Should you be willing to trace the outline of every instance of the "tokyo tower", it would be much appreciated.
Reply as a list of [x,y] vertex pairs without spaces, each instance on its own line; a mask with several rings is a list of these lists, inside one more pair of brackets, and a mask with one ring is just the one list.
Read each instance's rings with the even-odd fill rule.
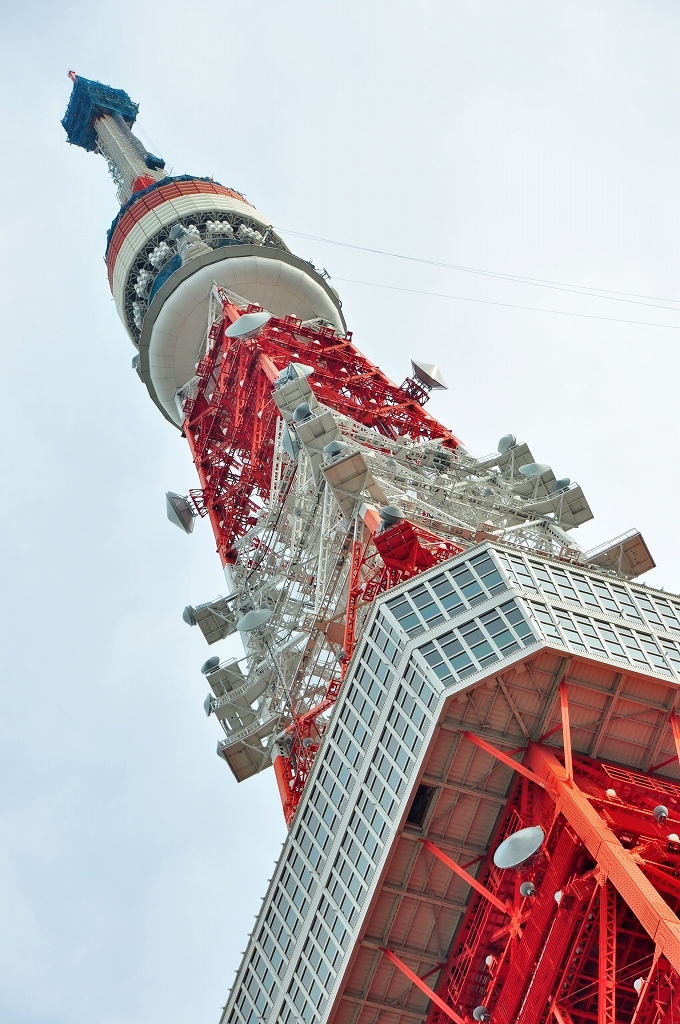
[[637,529],[585,552],[573,532],[593,515],[579,485],[536,460],[528,445],[507,433],[490,456],[477,457],[425,409],[432,390],[446,388],[439,368],[419,360],[397,386],[355,346],[328,275],[293,254],[269,221],[238,192],[209,178],[166,175],[164,163],[132,133],[138,108],[126,93],[70,73],[73,87],[63,123],[69,143],[105,157],[121,206],[107,235],[106,262],[114,303],[135,350],[132,364],[160,413],[186,438],[198,483],[186,496],[167,492],[168,518],[188,534],[198,517],[210,519],[229,595],[184,609],[183,618],[212,644],[238,632],[245,652],[240,659],[208,658],[202,668],[209,690],[204,707],[224,731],[217,752],[238,783],[272,767],[289,832],[219,1024],[473,1024],[658,1024],[680,1020],[680,600],[637,581],[655,563]]

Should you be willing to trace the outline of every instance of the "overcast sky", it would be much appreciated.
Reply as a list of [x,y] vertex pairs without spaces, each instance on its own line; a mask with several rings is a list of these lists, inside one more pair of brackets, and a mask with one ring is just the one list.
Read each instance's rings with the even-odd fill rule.
[[287,234],[292,249],[329,270],[357,345],[399,383],[413,354],[439,365],[449,385],[429,407],[478,454],[489,453],[508,430],[530,443],[535,457],[582,484],[596,517],[578,537],[588,547],[638,526],[659,565],[647,581],[679,592],[678,511],[679,160],[678,2],[577,2],[322,0],[43,2],[0,0],[0,81],[3,127],[1,243],[3,456],[3,677],[0,702],[0,1020],[9,1024],[216,1024],[285,830],[271,772],[238,787],[215,753],[218,730],[201,710],[206,687],[198,668],[212,650],[180,620],[184,604],[207,601],[226,589],[206,523],[187,539],[165,519],[164,492],[195,485],[187,447],[160,415],[129,365],[134,351],[114,311],[102,261],[106,230],[118,208],[103,159],[67,146],[60,123],[71,91],[67,70],[126,89],[140,105],[140,124],[175,173],[209,174],[246,194],[279,229],[465,267],[646,296],[645,304],[601,299],[384,257]]

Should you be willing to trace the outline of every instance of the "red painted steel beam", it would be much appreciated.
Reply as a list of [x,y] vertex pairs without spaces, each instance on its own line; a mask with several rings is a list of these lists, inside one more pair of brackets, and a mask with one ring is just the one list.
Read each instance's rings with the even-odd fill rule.
[[475,734],[466,731],[463,735],[466,739],[505,764],[510,768],[541,787],[546,789],[546,784],[545,780],[541,778],[529,769]]
[[669,716],[674,742],[676,753],[673,757],[667,759],[660,763],[655,765],[648,770],[650,774],[671,763],[677,760],[680,762],[680,720],[676,714],[675,709],[672,709]]
[[449,1006],[414,972],[394,953],[390,950],[384,947],[380,947],[382,953],[389,960],[439,1008],[443,1012],[452,1020],[457,1024],[466,1024],[465,1020]]
[[528,761],[534,771],[555,794],[557,809],[561,812],[587,848],[593,858],[606,875],[676,972],[680,973],[680,921],[643,873],[632,857],[593,807],[585,794],[575,785],[568,785],[564,769],[555,756],[548,748],[532,743],[528,747]]
[[573,767],[568,696],[566,680],[562,679],[559,687],[562,727],[564,755],[565,759],[565,769],[567,780],[573,783]]
[[419,839],[418,841],[437,858],[503,913],[512,916],[513,909],[509,904],[502,901],[462,867],[449,857],[432,842],[428,840]]
[[537,964],[558,910],[554,895],[557,891],[562,890],[572,871],[579,843],[577,838],[567,829],[562,829],[546,872],[541,881],[538,895],[534,898],[532,910],[515,953],[509,973],[504,981],[493,1011],[494,1024],[516,1024],[518,1011],[535,974]]
[[[557,912],[540,951],[526,994],[523,999],[515,1024],[536,1024],[548,1004],[565,955],[568,949],[583,905],[589,898],[589,892],[583,892],[581,896],[574,894],[569,899],[566,895],[557,908]],[[514,963],[511,967],[510,980],[514,969]]]
[[676,714],[675,709],[672,709],[670,715],[670,721],[678,760],[680,761],[680,720]]
[[616,1024],[615,1014],[616,992],[616,891],[605,877],[601,887],[599,921],[598,998],[598,1024]]

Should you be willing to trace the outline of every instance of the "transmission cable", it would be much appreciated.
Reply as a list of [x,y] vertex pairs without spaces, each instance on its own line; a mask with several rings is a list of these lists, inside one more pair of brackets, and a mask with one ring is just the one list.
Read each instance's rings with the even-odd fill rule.
[[281,228],[283,233],[336,246],[421,264],[454,270],[460,272],[534,286],[586,295],[592,297],[669,309],[674,309],[674,306],[657,306],[656,302],[640,301],[636,300],[655,300],[659,302],[680,303],[680,299],[676,299],[614,290],[563,282],[513,275],[482,269],[450,264],[433,260],[401,254],[329,239],[314,235]]
[[[534,311],[551,314],[629,324],[679,330],[680,325],[671,325],[617,318],[600,315],[566,311],[503,302],[428,291],[340,277],[335,277],[333,280],[376,288],[394,290],[408,293],[502,307]],[[669,307],[658,307],[668,309]]]

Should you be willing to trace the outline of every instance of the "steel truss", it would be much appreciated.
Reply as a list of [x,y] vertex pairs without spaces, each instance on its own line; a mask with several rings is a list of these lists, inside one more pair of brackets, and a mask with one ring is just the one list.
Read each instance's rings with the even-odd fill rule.
[[[292,818],[367,612],[377,594],[488,537],[574,561],[583,556],[555,518],[540,518],[534,510],[539,486],[519,474],[520,456],[503,454],[479,460],[466,452],[456,437],[423,409],[424,393],[413,381],[396,386],[333,326],[272,317],[253,337],[231,338],[227,330],[242,314],[259,310],[235,294],[213,288],[203,356],[193,379],[176,395],[201,488],[189,492],[199,515],[208,516],[232,587],[235,616],[261,604],[272,612],[266,636],[250,636],[246,650],[246,680],[269,679],[268,687],[251,689],[257,696],[240,720],[218,715],[228,737],[221,746],[224,753],[244,742],[261,768],[273,760],[287,822]],[[338,459],[321,453],[313,438],[321,435],[342,440],[342,458],[354,459],[359,482],[350,494],[333,480]],[[296,422],[279,389],[292,381],[294,392],[309,399],[312,435]],[[379,506],[397,503],[407,518],[386,526],[378,516]],[[231,698],[226,693],[213,706],[218,713]],[[517,449],[524,461],[533,458],[525,445]]]
[[[521,827],[540,825],[547,835],[543,853],[517,871],[498,871],[489,855],[476,879],[466,878],[474,892],[433,999],[427,1024],[460,1020],[461,1007],[486,1006],[495,1024],[547,1024],[552,1020],[569,1024],[659,1024],[680,1018],[680,845],[671,834],[678,824],[654,819],[655,787],[639,774],[573,754],[573,779],[569,778],[563,752],[539,743],[530,743],[522,765],[477,736],[465,734],[485,751],[518,768],[518,778],[490,849]],[[427,840],[424,846],[459,875],[466,872]],[[528,880],[537,888],[534,896],[522,898],[518,886]]]

